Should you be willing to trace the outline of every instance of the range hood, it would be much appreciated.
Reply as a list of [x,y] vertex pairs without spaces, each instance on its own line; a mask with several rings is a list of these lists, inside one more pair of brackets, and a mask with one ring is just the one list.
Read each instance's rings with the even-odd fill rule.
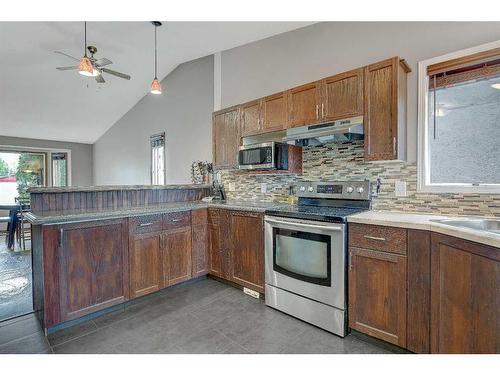
[[283,142],[289,142],[296,141],[296,143],[304,145],[314,145],[335,142],[352,141],[362,139],[364,138],[363,127],[363,116],[359,116],[330,122],[296,128],[287,129],[286,134],[282,139]]

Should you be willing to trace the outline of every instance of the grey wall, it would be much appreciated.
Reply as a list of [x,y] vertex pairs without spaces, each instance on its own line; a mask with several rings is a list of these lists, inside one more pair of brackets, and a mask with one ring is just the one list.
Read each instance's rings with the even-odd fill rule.
[[40,148],[57,149],[67,149],[71,150],[72,185],[77,186],[87,186],[92,185],[92,145],[88,144],[43,140],[23,138],[0,136],[0,145]]
[[188,62],[179,66],[162,81],[163,95],[147,95],[105,133],[94,145],[94,181],[95,185],[110,184],[150,184],[150,153],[149,136],[164,131],[166,135],[166,171],[167,183],[190,183],[190,164],[196,160],[211,160],[211,114],[213,110],[213,56],[209,56]]
[[416,161],[417,115],[417,62],[430,58],[500,39],[500,22],[439,23],[419,22],[410,23],[392,22],[369,23],[361,22],[330,22],[317,24],[222,52],[222,108],[274,93],[291,87],[397,55],[407,60],[413,70],[408,77],[408,161]]

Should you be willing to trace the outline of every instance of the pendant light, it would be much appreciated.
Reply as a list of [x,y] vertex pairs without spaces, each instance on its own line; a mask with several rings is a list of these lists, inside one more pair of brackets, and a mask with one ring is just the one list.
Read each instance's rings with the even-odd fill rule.
[[87,49],[86,28],[86,20],[84,23],[84,55],[81,59],[79,63],[79,74],[86,76],[93,76],[94,74],[94,68],[93,68],[91,60],[87,57]]
[[154,26],[155,36],[155,40],[154,61],[154,78],[151,84],[151,91],[150,89],[151,94],[154,94],[158,95],[162,93],[161,85],[157,77],[157,28],[162,25],[162,23],[158,21],[153,21],[151,22]]

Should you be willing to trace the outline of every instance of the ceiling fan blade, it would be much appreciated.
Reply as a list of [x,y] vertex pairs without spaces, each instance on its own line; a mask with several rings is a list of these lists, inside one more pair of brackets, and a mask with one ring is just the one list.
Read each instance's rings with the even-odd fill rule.
[[113,63],[112,61],[106,58],[101,58],[95,61],[95,65],[102,67],[103,66],[109,65]]
[[107,73],[118,77],[121,78],[129,80],[131,79],[131,76],[126,74],[122,73],[112,70],[106,68],[102,68],[101,70]]
[[63,67],[56,67],[57,70],[65,71],[66,70],[74,70],[80,68],[77,66],[67,66]]
[[102,74],[100,74],[95,77],[96,82],[100,83],[104,83],[106,82],[103,77]]
[[60,54],[64,56],[68,57],[76,61],[80,61],[81,60],[77,58],[63,52],[59,51],[54,51],[54,53]]

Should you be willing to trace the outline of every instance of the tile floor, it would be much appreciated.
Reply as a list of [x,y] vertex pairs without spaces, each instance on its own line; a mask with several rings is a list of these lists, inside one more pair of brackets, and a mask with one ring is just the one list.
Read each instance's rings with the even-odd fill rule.
[[237,289],[211,279],[202,279],[156,293],[122,309],[56,332],[45,338],[32,314],[8,323],[0,324],[0,353],[224,353],[391,353],[399,350],[352,334],[343,339],[266,306],[263,301],[247,296]]
[[0,321],[27,313],[33,311],[32,298],[32,280],[31,251],[21,251],[16,243],[14,251],[8,249],[5,243],[5,237],[0,237]]

